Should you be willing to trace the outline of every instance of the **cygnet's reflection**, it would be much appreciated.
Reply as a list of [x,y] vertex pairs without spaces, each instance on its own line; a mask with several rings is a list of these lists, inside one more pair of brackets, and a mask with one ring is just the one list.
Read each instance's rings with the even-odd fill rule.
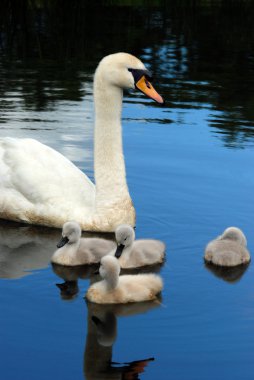
[[43,227],[39,227],[23,225],[14,222],[0,221],[0,278],[6,278],[11,279],[20,278],[29,274],[31,270],[40,269],[47,266],[54,251],[59,235],[59,230]]
[[78,294],[79,290],[78,283],[78,279],[90,279],[91,284],[92,283],[97,280],[97,276],[94,276],[94,272],[99,268],[99,264],[78,266],[74,267],[70,267],[52,263],[52,268],[54,273],[59,277],[64,280],[64,283],[57,283],[56,285],[60,290],[60,294],[62,299],[67,300],[71,300],[75,298]]
[[209,263],[204,264],[207,270],[211,272],[217,277],[222,279],[227,282],[231,283],[235,283],[239,281],[248,268],[249,264],[241,265],[233,267],[223,267],[214,265]]
[[113,352],[113,345],[117,337],[117,316],[128,316],[147,312],[148,311],[159,306],[159,303],[151,301],[138,303],[126,304],[102,305],[91,303],[87,301],[88,314],[86,343],[84,357],[84,375],[87,380],[106,380],[131,379],[135,380],[139,379],[139,374],[143,372],[145,368],[153,358],[149,358],[140,360],[136,360],[128,363],[116,363],[112,360]]
[[63,283],[57,283],[56,285],[60,290],[61,298],[64,300],[72,300],[77,297],[79,290],[77,281],[66,281]]

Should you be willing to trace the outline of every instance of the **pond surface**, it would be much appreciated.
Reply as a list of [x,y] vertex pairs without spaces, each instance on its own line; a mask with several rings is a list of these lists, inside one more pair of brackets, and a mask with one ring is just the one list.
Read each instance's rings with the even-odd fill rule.
[[[136,238],[155,238],[163,240],[167,246],[167,260],[160,270],[164,283],[161,304],[155,303],[110,307],[87,305],[83,297],[89,285],[91,272],[88,268],[66,269],[51,266],[50,260],[60,236],[60,230],[26,226],[4,221],[0,222],[0,274],[1,376],[4,380],[35,379],[172,379],[177,380],[252,379],[254,370],[254,264],[231,271],[220,271],[204,265],[203,258],[205,245],[229,226],[238,226],[246,233],[250,252],[254,255],[253,212],[254,179],[253,174],[254,150],[254,56],[253,9],[248,2],[225,9],[221,2],[213,7],[205,5],[190,9],[175,1],[173,6],[152,8],[105,6],[101,1],[101,8],[80,7],[60,10],[56,18],[56,8],[16,9],[8,9],[16,23],[2,20],[0,72],[0,136],[32,137],[60,151],[93,179],[93,111],[92,88],[93,73],[100,58],[109,53],[126,50],[139,56],[154,73],[154,86],[167,102],[163,109],[139,93],[125,93],[123,112],[123,136],[128,185],[137,213]],[[112,334],[105,344],[91,319],[93,315],[106,319]],[[31,28],[24,24],[25,13]],[[69,285],[55,286],[69,280]],[[69,14],[71,23],[66,26]]]

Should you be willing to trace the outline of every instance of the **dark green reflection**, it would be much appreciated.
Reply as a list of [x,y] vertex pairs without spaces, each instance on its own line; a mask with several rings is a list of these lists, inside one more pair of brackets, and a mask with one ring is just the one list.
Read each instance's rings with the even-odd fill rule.
[[[24,102],[22,106],[26,109],[33,108],[37,110],[53,109],[57,100],[81,100],[85,92],[83,85],[84,81],[91,81],[93,71],[97,63],[104,55],[119,51],[127,51],[140,56],[154,72],[157,84],[163,86],[164,96],[168,101],[168,107],[193,109],[206,108],[211,109],[209,124],[227,147],[244,147],[254,140],[254,97],[253,93],[254,75],[254,6],[252,1],[134,1],[87,1],[5,0],[0,3],[0,52],[0,111],[16,107],[5,100],[9,91],[18,92]],[[1,122],[8,121],[2,118]]]

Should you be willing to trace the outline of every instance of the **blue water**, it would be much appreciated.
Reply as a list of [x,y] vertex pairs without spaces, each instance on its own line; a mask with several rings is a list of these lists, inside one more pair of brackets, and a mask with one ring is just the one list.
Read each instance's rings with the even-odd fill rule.
[[[254,271],[252,262],[246,267],[223,271],[205,265],[203,259],[205,245],[229,226],[239,226],[247,236],[249,252],[254,253],[253,225],[254,205],[253,201],[254,187],[253,171],[254,153],[254,119],[252,113],[253,56],[249,56],[250,67],[235,64],[240,73],[237,79],[226,55],[216,66],[218,57],[207,54],[205,49],[212,41],[197,38],[196,45],[190,46],[184,31],[178,31],[170,18],[175,35],[164,29],[165,37],[159,43],[148,39],[137,55],[155,72],[154,86],[166,100],[166,105],[162,108],[138,93],[125,93],[123,111],[123,138],[128,185],[137,213],[136,238],[154,238],[163,240],[167,245],[166,261],[160,271],[164,284],[161,303],[104,308],[87,305],[83,297],[89,285],[90,272],[88,268],[62,271],[51,266],[50,259],[60,235],[60,231],[41,227],[32,227],[1,221],[0,226],[0,311],[1,361],[0,377],[6,380],[35,379],[108,379],[133,378],[136,373],[142,379],[171,378],[176,380],[205,379],[248,380],[253,378],[254,330]],[[100,47],[95,48],[94,56],[83,69],[78,65],[73,72],[57,64],[42,67],[32,60],[27,63],[12,60],[8,68],[6,56],[1,62],[0,95],[1,128],[0,136],[32,137],[60,151],[93,179],[93,125],[92,74],[97,64]],[[117,333],[110,346],[100,345],[96,327],[91,321],[91,315],[105,315],[106,311],[110,313]],[[69,293],[63,292],[55,285],[65,281],[78,281]],[[120,364],[108,366],[109,359]],[[235,41],[235,51],[240,48]]]

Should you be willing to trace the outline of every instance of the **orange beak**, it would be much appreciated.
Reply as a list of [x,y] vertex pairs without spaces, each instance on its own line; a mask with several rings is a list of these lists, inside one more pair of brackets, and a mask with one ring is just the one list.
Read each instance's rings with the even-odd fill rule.
[[165,103],[164,102],[163,98],[161,97],[153,87],[151,83],[147,80],[145,76],[143,75],[135,84],[136,88],[139,89],[139,90],[150,98],[161,104]]

